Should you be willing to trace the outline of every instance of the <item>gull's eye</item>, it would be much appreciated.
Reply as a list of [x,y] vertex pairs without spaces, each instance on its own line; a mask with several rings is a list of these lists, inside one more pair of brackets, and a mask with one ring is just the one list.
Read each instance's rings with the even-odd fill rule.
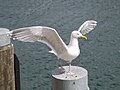
[[79,33],[76,34],[79,35]]

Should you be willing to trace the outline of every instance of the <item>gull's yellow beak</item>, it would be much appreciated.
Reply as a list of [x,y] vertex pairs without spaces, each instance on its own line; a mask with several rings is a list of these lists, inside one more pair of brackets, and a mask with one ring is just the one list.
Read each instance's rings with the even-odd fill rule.
[[81,38],[87,39],[87,37],[85,36],[81,36]]

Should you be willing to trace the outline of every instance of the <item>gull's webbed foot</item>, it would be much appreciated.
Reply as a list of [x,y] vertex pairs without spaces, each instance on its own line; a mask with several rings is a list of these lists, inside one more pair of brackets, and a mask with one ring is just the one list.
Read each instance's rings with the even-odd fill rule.
[[61,74],[65,73],[65,69],[61,66],[60,68],[59,66],[59,70],[60,74]]

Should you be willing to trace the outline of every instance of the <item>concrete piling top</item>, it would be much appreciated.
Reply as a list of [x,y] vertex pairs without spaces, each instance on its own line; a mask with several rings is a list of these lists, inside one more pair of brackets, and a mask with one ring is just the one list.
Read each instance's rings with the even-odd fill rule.
[[9,29],[5,28],[0,28],[0,47],[3,46],[10,44],[10,38],[7,34],[8,31],[9,33]]
[[[52,71],[52,76],[57,79],[62,80],[76,80],[84,77],[88,75],[88,74],[87,70],[81,67],[76,66],[72,66],[71,68],[71,72],[74,73],[72,75],[65,73],[62,74],[60,73],[58,68]],[[66,72],[68,71],[68,66],[63,66]]]
[[61,70],[59,68],[52,71],[52,90],[89,90],[88,83],[88,74],[87,70],[81,67],[75,66],[71,66],[71,73],[67,73],[69,68],[69,66],[63,66],[64,70],[65,68],[66,73],[62,73],[62,75],[59,70]]

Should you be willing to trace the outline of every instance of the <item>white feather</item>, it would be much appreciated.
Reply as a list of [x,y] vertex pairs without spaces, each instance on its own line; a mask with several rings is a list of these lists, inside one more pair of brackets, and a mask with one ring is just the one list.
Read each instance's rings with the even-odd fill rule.
[[79,28],[78,31],[80,31],[82,35],[84,35],[88,33],[94,29],[97,24],[98,23],[94,20],[87,20],[89,21],[85,21]]

